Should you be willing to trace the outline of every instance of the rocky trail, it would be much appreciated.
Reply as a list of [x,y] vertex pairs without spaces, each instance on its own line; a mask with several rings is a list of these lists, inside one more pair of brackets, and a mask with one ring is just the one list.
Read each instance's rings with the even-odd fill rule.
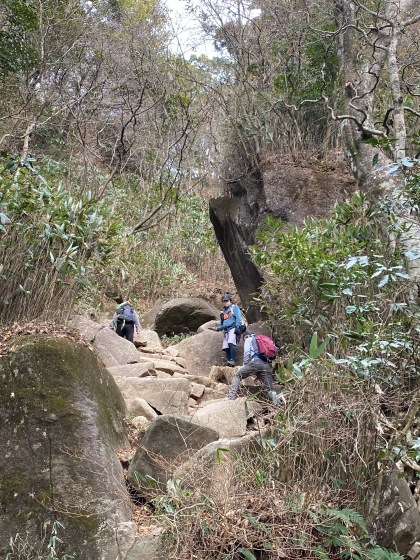
[[[166,303],[149,317],[142,317],[143,328],[133,344],[118,336],[109,328],[108,322],[98,323],[84,317],[76,317],[71,324],[92,346],[114,379],[124,398],[128,413],[127,422],[131,447],[117,451],[125,472],[128,487],[133,503],[133,519],[141,534],[150,538],[159,534],[160,530],[153,520],[153,509],[149,503],[155,496],[169,493],[168,482],[172,477],[199,479],[202,465],[212,464],[210,479],[220,477],[220,466],[215,459],[219,448],[237,451],[245,449],[254,444],[269,425],[276,410],[245,397],[258,393],[259,389],[253,377],[245,380],[238,398],[233,401],[226,400],[228,389],[236,368],[226,366],[224,354],[221,349],[222,335],[208,329],[218,324],[219,310],[203,300],[183,298]],[[191,330],[192,334],[177,344],[165,348],[159,335],[167,333],[170,329],[180,332]],[[243,346],[243,340],[238,346],[238,364],[242,364]]]
[[[204,495],[211,503],[223,505],[243,490],[238,472],[242,461],[251,462],[258,457],[273,424],[288,414],[288,406],[280,410],[251,397],[260,390],[252,378],[245,380],[237,399],[232,402],[226,398],[235,368],[225,366],[221,334],[209,329],[219,321],[219,310],[200,298],[180,298],[157,306],[142,318],[142,329],[134,344],[117,336],[109,327],[109,318],[97,321],[81,316],[74,317],[68,327],[38,324],[16,326],[0,335],[0,368],[2,384],[0,395],[0,440],[4,442],[4,452],[0,457],[0,554],[8,552],[10,537],[22,532],[22,519],[28,542],[38,542],[40,522],[46,527],[46,538],[54,519],[59,518],[65,528],[62,535],[66,553],[93,560],[158,560],[165,515],[158,515],[155,507],[186,495]],[[392,477],[387,481],[384,491],[387,501],[378,526],[405,550],[409,549],[418,532],[419,520],[417,503],[407,481]],[[175,345],[166,347],[162,342],[169,333],[187,333],[191,333]],[[249,325],[248,329],[264,333],[265,325],[260,323]],[[237,363],[242,364],[243,342],[238,345]],[[262,498],[258,511],[262,511],[267,505]],[[406,505],[404,511],[397,508],[402,499]]]

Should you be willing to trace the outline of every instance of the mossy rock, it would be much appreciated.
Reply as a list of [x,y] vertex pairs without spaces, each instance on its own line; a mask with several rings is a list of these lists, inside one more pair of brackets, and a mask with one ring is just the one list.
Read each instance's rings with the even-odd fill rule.
[[[9,539],[17,534],[35,544],[40,542],[43,527],[50,527],[57,518],[65,526],[59,536],[64,542],[61,549],[68,554],[75,553],[75,558],[87,558],[91,560],[118,557],[112,541],[116,524],[129,520],[131,512],[121,467],[115,452],[127,444],[124,422],[126,411],[124,400],[113,378],[91,350],[66,338],[56,338],[46,335],[30,335],[18,340],[8,354],[0,358],[0,438],[3,452],[0,458],[0,553],[6,553]],[[109,550],[109,556],[100,551]]]

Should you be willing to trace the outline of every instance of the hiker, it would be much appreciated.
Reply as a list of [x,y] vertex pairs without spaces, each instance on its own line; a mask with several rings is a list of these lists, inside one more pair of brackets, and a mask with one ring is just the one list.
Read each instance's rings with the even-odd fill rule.
[[219,332],[223,331],[224,335],[223,338],[222,349],[226,354],[227,365],[233,367],[235,366],[236,352],[236,347],[239,342],[241,334],[245,328],[243,324],[241,311],[237,305],[232,303],[232,296],[228,293],[224,293],[221,298],[224,307],[220,317],[221,324],[217,327],[211,327],[211,330]]
[[128,301],[125,301],[118,305],[109,326],[120,336],[134,343],[134,330],[135,328],[138,335],[141,327],[139,318],[134,308]]
[[259,352],[256,338],[254,333],[244,334],[244,353],[243,366],[234,374],[228,394],[228,400],[235,400],[237,393],[241,381],[251,375],[255,375],[261,383],[261,387],[262,393],[266,400],[270,401],[277,405],[279,404],[279,397],[272,387],[273,383],[272,366],[270,359],[264,354]]

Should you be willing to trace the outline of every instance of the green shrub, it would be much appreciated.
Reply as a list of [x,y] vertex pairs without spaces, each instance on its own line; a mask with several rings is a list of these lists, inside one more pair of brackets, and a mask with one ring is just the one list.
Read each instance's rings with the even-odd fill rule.
[[0,236],[1,240],[0,257],[1,293],[0,324],[5,325],[16,321],[29,320],[44,316],[50,319],[61,320],[69,314],[80,291],[90,286],[89,275],[95,267],[104,265],[108,260],[118,238],[119,224],[107,219],[107,210],[103,203],[96,201],[88,191],[77,196],[70,193],[53,177],[49,182],[34,168],[32,160],[19,161],[2,152],[0,160],[4,167],[0,172]]
[[377,383],[393,386],[404,380],[408,382],[415,380],[418,370],[418,360],[415,349],[418,338],[418,307],[410,298],[409,276],[404,268],[404,256],[399,239],[405,232],[397,229],[393,212],[384,213],[385,199],[378,204],[371,202],[363,193],[355,193],[347,202],[334,205],[332,217],[321,221],[309,220],[301,227],[287,227],[280,221],[270,219],[258,237],[258,242],[253,251],[253,258],[261,268],[265,277],[264,295],[259,299],[282,338],[284,354],[300,355],[302,349],[307,350],[313,333],[317,332],[320,338],[329,340],[328,350],[333,355],[337,365],[352,370],[360,379],[369,379]]

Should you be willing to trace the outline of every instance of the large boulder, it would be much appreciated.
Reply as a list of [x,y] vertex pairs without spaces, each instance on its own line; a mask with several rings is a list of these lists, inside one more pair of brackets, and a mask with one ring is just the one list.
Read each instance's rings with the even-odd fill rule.
[[187,460],[197,451],[209,443],[218,439],[218,433],[210,428],[199,425],[187,419],[174,415],[158,416],[150,425],[130,465],[128,476],[130,483],[139,489],[143,495],[149,497],[157,491],[165,491],[167,482],[175,468]]
[[252,415],[253,403],[247,402],[245,398],[240,398],[233,400],[227,400],[217,401],[206,405],[196,411],[191,419],[198,424],[206,426],[216,430],[221,438],[234,438],[245,435],[247,427],[247,419]]
[[113,367],[139,362],[139,353],[136,348],[132,343],[116,334],[113,330],[109,328],[109,323],[98,324],[88,318],[79,315],[72,318],[69,325],[85,337],[88,342],[92,344],[100,358],[107,367]]
[[337,162],[323,167],[318,164],[317,168],[280,164],[277,157],[264,157],[265,164],[256,170],[254,163],[250,167],[251,171],[247,174],[242,173],[238,174],[239,179],[229,181],[226,195],[209,200],[210,216],[217,239],[230,270],[237,290],[249,321],[256,321],[262,318],[260,307],[252,304],[253,294],[259,293],[263,280],[261,273],[249,257],[249,247],[255,243],[257,232],[266,216],[281,218],[286,222],[300,224],[308,216],[320,217],[325,216],[336,201],[343,201],[347,195],[356,189],[355,181],[343,163]]
[[177,298],[164,303],[157,312],[154,321],[153,329],[161,336],[166,335],[170,336],[177,334],[192,332],[196,332],[201,325],[211,320],[217,319],[220,313],[219,310],[201,298]]
[[156,316],[160,309],[163,303],[162,300],[158,299],[154,304],[152,308],[144,313],[145,314],[141,315],[140,320],[142,327],[146,329],[153,329],[154,323],[155,325],[155,320]]
[[173,414],[188,415],[188,407],[190,388],[190,381],[180,378],[171,378],[167,379],[157,378],[117,377],[115,379],[126,401],[129,410],[134,410],[137,405],[136,399],[141,398],[145,400],[154,410],[161,414]]
[[[221,366],[226,364],[226,354],[222,351],[223,333],[206,330],[198,334],[185,339],[173,346],[178,352],[180,357],[185,360],[188,373],[197,376],[209,376],[212,366]],[[237,348],[237,353],[236,357],[237,363],[241,363],[243,359],[243,340],[241,340]]]
[[103,362],[108,367],[113,367],[139,362],[139,352],[133,344],[127,340],[117,335],[114,331],[107,327],[106,327],[98,331],[92,344]]
[[173,475],[173,479],[178,487],[195,491],[200,490],[217,503],[224,502],[228,493],[238,487],[238,494],[242,493],[243,480],[241,474],[242,464],[238,459],[239,455],[245,463],[250,458],[255,457],[257,452],[261,450],[262,433],[252,433],[238,438],[223,438],[210,443],[195,453],[190,460],[177,467]]
[[385,478],[381,493],[378,514],[373,524],[374,535],[378,543],[385,548],[396,549],[401,555],[406,555],[416,542],[420,540],[420,513],[413,495],[406,480],[399,477],[397,472],[395,471]]
[[97,334],[97,333],[105,327],[104,325],[96,322],[84,316],[76,315],[69,320],[69,327],[73,328],[83,335],[86,340],[92,344]]
[[47,534],[56,518],[65,526],[59,534],[64,544],[59,546],[65,553],[92,560],[114,560],[121,554],[116,534],[121,526],[131,520],[131,508],[120,463],[115,451],[127,445],[124,421],[126,410],[123,399],[112,377],[91,349],[66,338],[55,338],[44,334],[26,336],[15,340],[8,353],[0,357],[0,439],[2,446],[0,457],[0,552],[5,554],[10,537],[17,535],[36,546],[41,546],[41,526]]

